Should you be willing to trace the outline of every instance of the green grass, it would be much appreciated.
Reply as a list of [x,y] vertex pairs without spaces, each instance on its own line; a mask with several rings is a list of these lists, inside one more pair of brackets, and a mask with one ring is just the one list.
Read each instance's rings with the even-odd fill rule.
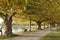
[[43,37],[39,40],[60,40],[60,33],[50,33],[44,37]]
[[10,36],[0,35],[0,39],[2,39],[11,38],[13,36]]
[[11,36],[1,35],[0,34],[0,39],[5,39],[15,37],[20,36],[15,34]]
[[58,29],[54,31],[56,32],[54,33],[55,32],[51,33],[47,34],[44,38],[43,36],[41,39],[38,40],[60,40],[60,29]]
[[60,29],[57,29],[54,31],[59,32],[60,32]]

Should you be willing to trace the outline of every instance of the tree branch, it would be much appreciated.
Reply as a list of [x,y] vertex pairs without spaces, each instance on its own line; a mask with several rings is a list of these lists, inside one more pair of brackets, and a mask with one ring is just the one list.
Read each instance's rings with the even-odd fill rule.
[[37,23],[42,21],[38,20],[31,20],[36,22],[37,22]]
[[38,21],[36,20],[31,20],[36,22]]
[[0,13],[0,16],[6,16],[2,13]]
[[43,20],[40,22],[49,21],[47,20]]
[[11,17],[15,15],[16,13],[15,11],[11,16]]

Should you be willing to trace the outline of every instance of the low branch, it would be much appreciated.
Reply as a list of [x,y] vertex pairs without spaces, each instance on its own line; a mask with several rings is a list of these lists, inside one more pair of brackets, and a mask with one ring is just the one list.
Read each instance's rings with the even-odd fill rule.
[[0,16],[6,16],[2,13],[0,13]]
[[41,24],[41,21],[39,20],[31,20],[36,22],[39,23],[40,22]]
[[11,16],[11,17],[15,15],[16,13],[15,11]]
[[38,21],[36,20],[31,20],[36,22]]
[[43,20],[40,22],[49,21],[47,20]]

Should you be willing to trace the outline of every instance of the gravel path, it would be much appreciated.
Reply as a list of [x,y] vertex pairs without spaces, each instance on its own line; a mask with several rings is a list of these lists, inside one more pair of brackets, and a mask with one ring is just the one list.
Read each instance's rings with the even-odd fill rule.
[[49,29],[45,30],[43,30],[39,32],[36,32],[28,34],[24,34],[18,37],[11,38],[7,39],[0,39],[1,40],[37,40],[42,37],[51,32],[53,32]]

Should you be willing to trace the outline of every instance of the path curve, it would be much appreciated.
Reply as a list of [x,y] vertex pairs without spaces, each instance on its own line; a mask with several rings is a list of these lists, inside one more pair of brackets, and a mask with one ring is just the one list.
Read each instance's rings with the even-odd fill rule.
[[51,32],[53,32],[49,29],[45,30],[43,30],[39,32],[36,32],[28,34],[24,34],[18,37],[11,38],[7,39],[0,39],[1,40],[37,40],[42,37]]

